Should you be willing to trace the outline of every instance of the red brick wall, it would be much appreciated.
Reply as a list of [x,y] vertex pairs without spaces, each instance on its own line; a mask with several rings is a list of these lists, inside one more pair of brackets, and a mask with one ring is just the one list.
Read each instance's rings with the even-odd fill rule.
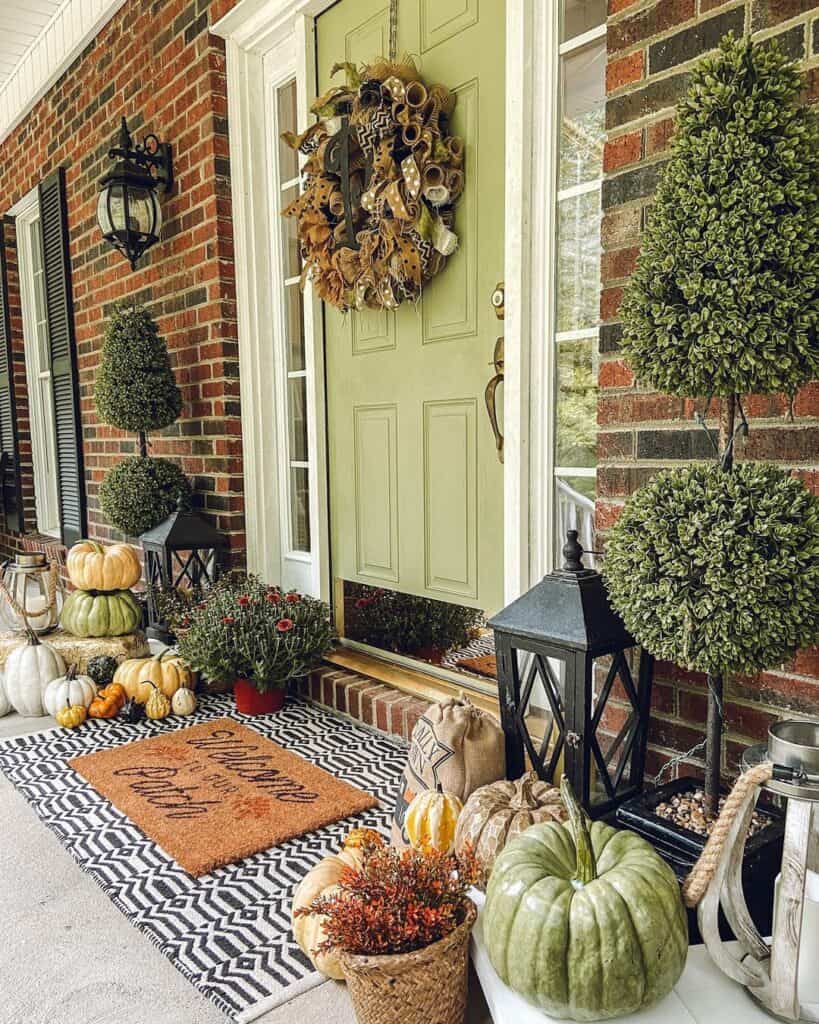
[[[602,233],[602,319],[600,372],[597,523],[603,532],[615,522],[626,496],[660,468],[678,460],[709,458],[710,450],[704,431],[692,422],[694,403],[638,386],[620,358],[617,308],[639,250],[640,234],[673,129],[674,106],[685,86],[692,63],[732,28],[737,34],[748,28],[759,38],[776,35],[786,50],[809,68],[809,95],[819,97],[819,0],[609,0],[605,170]],[[729,685],[724,766],[730,771],[747,743],[763,739],[770,721],[791,712],[819,714],[819,650],[800,654],[793,663],[753,678],[734,678]],[[752,419],[750,436],[738,452],[740,458],[765,459],[792,468],[819,494],[819,384],[811,383],[796,395],[794,422],[786,420],[788,404],[784,395],[750,397],[744,404]],[[702,739],[706,702],[704,678],[662,663],[658,665],[648,769],[654,770],[674,752],[685,752]]]
[[[97,497],[99,484],[107,468],[135,450],[134,437],[98,422],[92,396],[105,317],[114,301],[130,296],[148,306],[167,341],[185,405],[179,421],[153,438],[153,454],[175,458],[191,478],[200,506],[229,537],[236,560],[244,551],[241,440],[224,44],[209,32],[210,23],[230,8],[234,0],[129,0],[0,146],[0,213],[4,213],[59,164],[65,167],[90,535],[107,540],[116,536],[100,514]],[[161,239],[133,273],[124,258],[103,243],[96,220],[97,182],[111,163],[106,156],[124,114],[138,138],[150,130],[173,144],[176,182],[171,196],[160,196],[164,221]],[[10,297],[27,530],[35,529],[22,330],[14,252],[10,245]],[[15,538],[0,535],[0,547],[15,547]]]

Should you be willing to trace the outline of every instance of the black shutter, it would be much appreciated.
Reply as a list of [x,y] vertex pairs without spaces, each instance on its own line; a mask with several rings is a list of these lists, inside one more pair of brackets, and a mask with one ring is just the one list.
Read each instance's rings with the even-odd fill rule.
[[17,532],[22,530],[22,504],[17,421],[13,374],[12,345],[9,308],[5,234],[4,224],[0,220],[0,450],[2,454],[0,484],[6,530]]
[[64,168],[58,168],[39,184],[39,196],[43,250],[44,284],[52,371],[62,540],[67,547],[86,535],[86,510],[79,394],[77,375],[72,294],[64,176]]

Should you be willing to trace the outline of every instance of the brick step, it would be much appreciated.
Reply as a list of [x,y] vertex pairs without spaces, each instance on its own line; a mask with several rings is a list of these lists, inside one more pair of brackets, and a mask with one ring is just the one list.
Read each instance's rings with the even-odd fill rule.
[[299,690],[304,696],[354,719],[409,742],[414,726],[429,705],[429,701],[409,695],[394,687],[364,675],[330,665],[323,665],[298,683]]

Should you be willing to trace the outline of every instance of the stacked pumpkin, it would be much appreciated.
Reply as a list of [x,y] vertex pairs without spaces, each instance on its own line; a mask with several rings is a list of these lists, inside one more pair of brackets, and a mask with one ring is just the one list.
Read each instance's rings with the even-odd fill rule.
[[141,607],[130,589],[141,577],[141,567],[135,551],[129,544],[115,544],[107,547],[95,541],[81,540],[70,549],[66,564],[70,581],[76,589],[66,598],[61,615],[61,627],[78,638],[119,636],[131,633],[140,625],[142,618]]

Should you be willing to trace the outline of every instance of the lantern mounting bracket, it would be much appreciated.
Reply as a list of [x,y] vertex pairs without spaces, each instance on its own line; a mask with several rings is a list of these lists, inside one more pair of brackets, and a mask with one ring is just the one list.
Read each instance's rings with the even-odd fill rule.
[[134,143],[125,117],[122,116],[117,145],[108,150],[109,159],[122,159],[141,169],[153,179],[156,187],[164,192],[169,192],[173,186],[173,165],[171,144],[161,142],[155,133],[147,133],[140,142]]

